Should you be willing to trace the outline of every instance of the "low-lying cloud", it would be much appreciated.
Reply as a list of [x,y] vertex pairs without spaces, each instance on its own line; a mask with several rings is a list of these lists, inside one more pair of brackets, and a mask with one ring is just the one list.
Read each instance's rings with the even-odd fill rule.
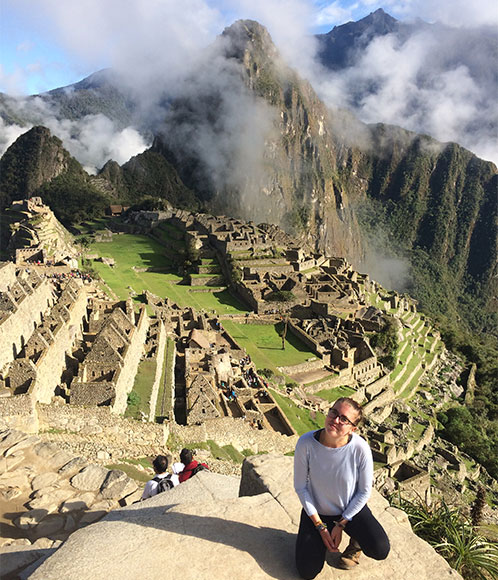
[[77,120],[59,119],[56,108],[48,104],[40,98],[24,99],[10,102],[11,112],[32,120],[28,126],[7,125],[0,119],[1,124],[0,155],[22,134],[36,124],[44,125],[63,142],[63,146],[81,163],[88,172],[93,174],[111,159],[123,164],[132,156],[144,151],[150,144],[138,130],[131,127],[121,128],[113,121],[102,114],[89,115]]
[[398,125],[416,132],[428,134],[443,142],[454,141],[471,150],[482,158],[498,163],[498,103],[496,99],[496,72],[498,34],[489,28],[460,30],[434,25],[420,27],[403,42],[395,33],[375,38],[362,53],[357,55],[353,65],[343,70],[335,72],[314,69],[314,80],[321,96],[329,105],[349,108],[362,120],[368,123],[381,122]]

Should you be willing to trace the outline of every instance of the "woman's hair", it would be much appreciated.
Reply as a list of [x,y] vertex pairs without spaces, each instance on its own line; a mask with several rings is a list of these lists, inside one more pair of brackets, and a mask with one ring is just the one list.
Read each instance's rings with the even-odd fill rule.
[[187,448],[183,448],[180,454],[180,461],[185,465],[187,465],[192,462],[193,458],[193,454],[191,450]]
[[165,472],[168,468],[169,462],[167,457],[162,455],[158,455],[153,461],[152,464],[154,469],[156,473],[160,474]]
[[356,411],[358,415],[358,418],[354,425],[357,425],[362,421],[363,417],[363,409],[361,405],[353,399],[349,397],[341,397],[335,401],[333,407],[337,404],[345,403],[349,405]]

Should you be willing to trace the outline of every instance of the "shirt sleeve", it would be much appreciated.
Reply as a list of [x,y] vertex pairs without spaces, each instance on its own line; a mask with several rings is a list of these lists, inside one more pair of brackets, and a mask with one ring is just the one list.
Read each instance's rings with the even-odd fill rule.
[[301,438],[296,445],[294,457],[294,488],[304,509],[308,516],[312,516],[318,512],[316,508],[312,497],[309,491],[309,468],[308,445]]
[[360,449],[361,451],[357,467],[358,475],[358,480],[356,490],[351,500],[344,511],[342,517],[350,521],[366,504],[371,494],[373,478],[373,460],[371,451],[367,444]]
[[146,499],[154,496],[155,494],[155,488],[157,485],[156,481],[150,480],[146,483],[141,499]]

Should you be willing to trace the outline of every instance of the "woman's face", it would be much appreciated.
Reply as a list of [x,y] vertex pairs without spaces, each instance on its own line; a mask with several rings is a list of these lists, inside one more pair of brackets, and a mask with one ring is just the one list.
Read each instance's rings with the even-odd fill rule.
[[358,413],[352,406],[347,403],[342,402],[340,403],[336,403],[329,411],[325,420],[325,427],[328,433],[335,435],[345,436],[351,432],[356,430],[356,423],[358,420]]

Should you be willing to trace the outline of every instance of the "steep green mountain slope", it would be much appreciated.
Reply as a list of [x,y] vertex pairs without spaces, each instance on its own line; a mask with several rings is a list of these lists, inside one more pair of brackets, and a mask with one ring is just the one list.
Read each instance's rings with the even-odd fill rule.
[[2,209],[9,205],[12,200],[20,199],[32,194],[44,184],[52,180],[61,174],[70,173],[83,178],[85,173],[80,165],[64,148],[60,139],[52,135],[46,127],[37,126],[19,137],[7,150],[0,160],[0,205]]
[[191,191],[182,183],[176,171],[163,156],[152,150],[147,151],[133,158],[121,167],[115,162],[109,161],[96,177],[86,173],[79,162],[64,149],[62,142],[45,127],[36,126],[19,137],[0,159],[0,205],[2,209],[8,207],[12,201],[36,195],[41,196],[44,202],[51,207],[58,218],[66,224],[76,223],[85,219],[102,215],[106,206],[113,202],[131,205],[141,202],[144,198],[161,199],[168,201],[179,207],[197,208],[198,203]]
[[467,302],[466,316],[473,318],[467,321],[476,328],[493,330],[493,319],[479,314],[480,310],[490,313],[495,312],[497,243],[497,206],[498,176],[494,165],[481,159],[454,143],[443,145],[428,137],[415,135],[400,129],[380,125],[372,128],[372,151],[362,153],[357,166],[357,175],[368,182],[366,203],[361,207],[361,219],[365,232],[379,239],[379,231],[389,232],[383,239],[399,256],[407,252],[413,266],[414,278],[413,290],[426,309],[445,314],[456,320],[463,304]]

